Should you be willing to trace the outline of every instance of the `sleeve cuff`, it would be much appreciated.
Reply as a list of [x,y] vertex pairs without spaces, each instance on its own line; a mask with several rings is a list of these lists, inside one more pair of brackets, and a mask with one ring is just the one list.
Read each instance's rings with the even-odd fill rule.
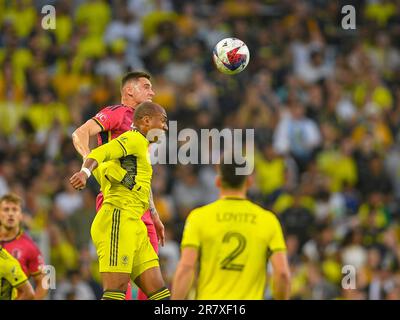
[[101,159],[101,154],[98,152],[96,152],[99,147],[97,148],[96,149],[91,151],[86,158],[86,159],[90,159],[89,158],[97,161],[98,165],[99,164],[101,163],[103,159]]
[[27,277],[26,279],[25,279],[18,283],[13,285],[14,288],[17,288],[24,284],[24,283],[28,281]]
[[31,276],[35,276],[43,273],[39,270],[38,270],[34,272],[31,272],[30,274]]
[[98,119],[94,118],[92,118],[100,127],[102,131],[106,131],[105,128]]

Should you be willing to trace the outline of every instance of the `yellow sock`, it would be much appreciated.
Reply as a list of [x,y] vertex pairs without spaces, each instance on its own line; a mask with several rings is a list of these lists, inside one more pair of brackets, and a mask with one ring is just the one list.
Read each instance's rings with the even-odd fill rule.
[[125,300],[125,292],[124,292],[117,290],[107,290],[103,292],[102,300]]
[[149,295],[148,299],[151,300],[169,300],[171,295],[169,289],[165,287],[164,287]]

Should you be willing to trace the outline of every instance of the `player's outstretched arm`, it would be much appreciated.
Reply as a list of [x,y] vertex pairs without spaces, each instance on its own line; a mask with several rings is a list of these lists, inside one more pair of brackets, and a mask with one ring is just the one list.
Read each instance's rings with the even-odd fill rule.
[[70,178],[70,182],[73,187],[78,190],[83,189],[86,185],[87,180],[91,175],[92,171],[96,169],[98,165],[106,161],[118,159],[129,154],[134,154],[135,150],[131,150],[128,146],[128,142],[129,138],[131,138],[133,145],[135,139],[127,136],[127,132],[118,137],[119,138],[113,140],[106,144],[96,148],[89,153],[86,158],[83,164],[81,171],[77,172]]
[[290,298],[290,271],[287,256],[285,251],[279,251],[272,254],[271,259],[272,266],[273,270],[272,276],[273,294],[273,298],[277,300],[286,300]]
[[194,277],[197,264],[198,254],[198,249],[191,247],[185,247],[182,251],[181,258],[178,265],[173,281],[172,285],[171,300],[183,300],[187,297],[192,285]]
[[73,144],[77,152],[85,159],[89,155],[90,151],[89,143],[90,137],[94,136],[102,131],[102,129],[96,121],[92,119],[90,119],[82,125],[73,132],[72,137]]

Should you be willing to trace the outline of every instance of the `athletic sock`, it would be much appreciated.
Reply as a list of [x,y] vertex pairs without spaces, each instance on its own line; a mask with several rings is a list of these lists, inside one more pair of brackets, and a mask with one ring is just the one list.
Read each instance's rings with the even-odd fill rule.
[[170,296],[171,296],[169,289],[165,287],[164,287],[149,295],[148,298],[150,300],[170,300]]
[[125,292],[118,290],[107,290],[103,292],[102,300],[125,300]]

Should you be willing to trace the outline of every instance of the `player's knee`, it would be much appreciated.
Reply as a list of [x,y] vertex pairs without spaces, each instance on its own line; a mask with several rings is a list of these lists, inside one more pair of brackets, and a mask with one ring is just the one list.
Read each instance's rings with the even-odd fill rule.
[[160,268],[156,267],[152,268],[145,271],[135,279],[135,282],[142,291],[148,296],[166,286],[162,276]]
[[113,273],[109,274],[103,275],[103,289],[106,291],[111,290],[111,291],[115,290],[123,292],[126,292],[128,284],[129,280],[130,282],[129,275],[127,274],[122,274],[124,275],[118,274],[114,274]]

